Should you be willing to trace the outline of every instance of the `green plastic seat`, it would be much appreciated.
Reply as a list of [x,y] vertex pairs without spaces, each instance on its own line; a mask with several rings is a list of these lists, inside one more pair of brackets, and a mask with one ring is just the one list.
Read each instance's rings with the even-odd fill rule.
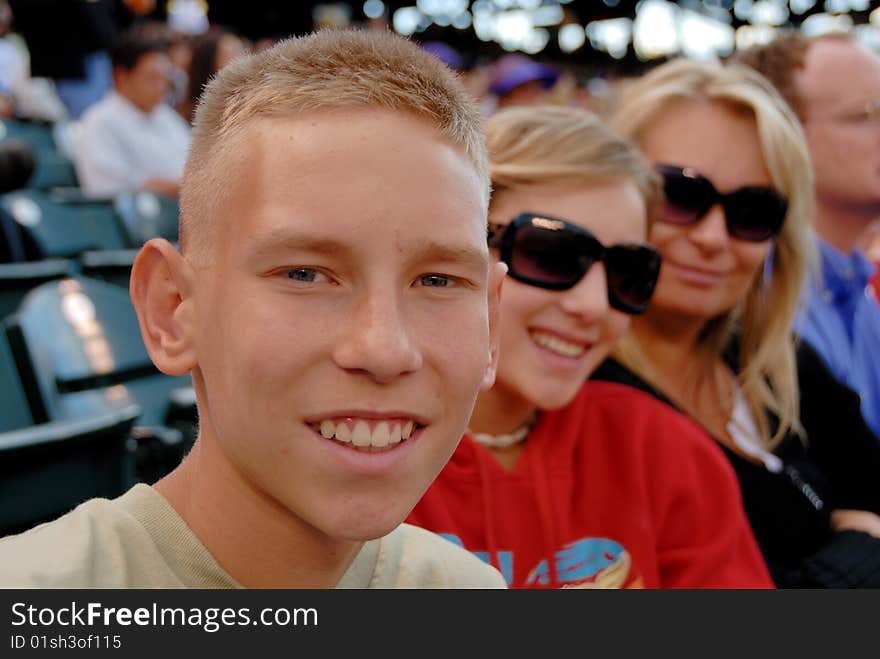
[[27,188],[0,196],[0,210],[14,221],[25,245],[26,260],[36,260],[50,258],[69,258],[90,250],[112,250],[132,248],[111,200],[92,200],[61,195]]
[[178,226],[179,204],[178,200],[170,198],[147,191],[137,191],[120,194],[115,198],[114,206],[123,224],[126,228],[128,239],[131,244],[139,246],[151,238],[160,237],[176,243],[178,239]]
[[76,265],[73,261],[65,259],[49,259],[40,261],[11,263],[0,263],[0,319],[4,318],[15,311],[27,293],[34,288],[43,283],[71,276],[76,272]]
[[76,420],[34,424],[23,386],[5,335],[0,335],[0,387],[3,391],[0,403],[0,536],[19,532],[63,514],[85,500],[95,497],[116,497],[128,489],[134,480],[135,457],[130,444],[132,426],[140,411],[136,405],[107,410]]
[[155,480],[177,464],[194,440],[196,432],[196,409],[192,395],[181,394],[192,390],[190,378],[164,375],[155,368],[142,341],[136,315],[127,292],[116,285],[79,276],[41,285],[29,293],[16,312],[6,320],[6,330],[36,422],[84,418],[108,408],[119,409],[135,404],[142,410],[135,424],[135,436],[141,440],[142,465],[149,462],[152,470],[139,470],[138,478],[148,481]]
[[42,122],[6,119],[0,121],[0,140],[9,138],[22,140],[28,144],[33,150],[36,161],[35,171],[29,182],[27,187],[44,190],[60,186],[78,186],[78,180],[74,164],[58,142],[58,126]]

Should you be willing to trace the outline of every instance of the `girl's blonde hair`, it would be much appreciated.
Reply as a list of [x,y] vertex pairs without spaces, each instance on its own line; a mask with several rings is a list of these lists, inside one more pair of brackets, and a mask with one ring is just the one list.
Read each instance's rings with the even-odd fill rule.
[[515,107],[498,111],[486,122],[485,131],[489,152],[493,199],[506,190],[539,185],[579,186],[600,184],[628,180],[634,183],[644,198],[650,223],[658,207],[661,194],[659,178],[636,147],[628,140],[611,131],[600,118],[588,111],[574,107],[544,105],[527,107]]
[[[788,209],[783,229],[774,241],[769,274],[758,272],[743,300],[730,313],[709,320],[701,333],[698,349],[703,363],[708,363],[724,352],[735,336],[740,370],[738,380],[766,446],[772,449],[789,430],[801,434],[797,373],[791,323],[798,306],[802,287],[811,268],[817,262],[812,220],[814,210],[812,169],[802,128],[793,112],[774,88],[760,74],[743,65],[691,61],[681,59],[661,65],[644,76],[622,86],[609,120],[612,127],[639,143],[644,132],[659,114],[673,110],[675,104],[690,101],[702,101],[720,104],[754,117],[763,155],[773,183],[788,199]],[[630,335],[617,352],[617,356],[630,368],[651,380],[650,368]],[[779,419],[778,427],[772,435],[767,414],[768,409]]]

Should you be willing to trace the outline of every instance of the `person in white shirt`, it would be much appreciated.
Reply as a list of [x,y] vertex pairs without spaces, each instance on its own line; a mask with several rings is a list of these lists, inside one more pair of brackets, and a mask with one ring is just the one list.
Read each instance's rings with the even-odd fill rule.
[[122,36],[113,54],[114,89],[86,112],[73,133],[73,155],[80,186],[87,195],[105,197],[132,190],[146,190],[176,198],[190,141],[189,126],[164,100],[169,90],[170,63],[167,53],[167,44],[130,33]]

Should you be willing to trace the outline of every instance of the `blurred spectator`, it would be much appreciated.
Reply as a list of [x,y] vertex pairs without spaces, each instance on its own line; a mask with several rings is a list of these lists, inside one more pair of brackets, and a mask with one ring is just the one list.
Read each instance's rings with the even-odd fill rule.
[[534,61],[524,55],[518,54],[510,54],[502,57],[494,64],[490,90],[496,99],[498,108],[516,105],[533,105],[543,102],[547,93],[556,83],[559,78],[559,72],[552,67]]
[[11,31],[13,16],[7,0],[0,0],[0,117],[14,117],[52,122],[57,122],[66,118],[67,112],[57,94],[53,82],[45,78],[32,78],[30,72],[30,54],[23,37]]
[[168,104],[176,108],[180,108],[181,104],[185,102],[188,97],[189,77],[189,71],[192,64],[193,50],[192,35],[172,30],[168,54],[171,64],[170,83],[171,87],[168,99]]
[[252,49],[255,54],[261,52],[270,48],[284,37],[278,36],[269,36],[257,39],[254,44]]
[[810,282],[804,306],[796,324],[801,335],[820,353],[835,375],[862,396],[862,413],[875,431],[880,434],[880,307],[868,293],[868,283],[876,268],[857,247],[858,239],[880,213],[880,57],[839,34],[811,40],[794,33],[741,56],[741,60],[759,70],[782,92],[803,123],[815,174],[816,209],[814,220],[822,262],[822,275]]
[[439,59],[451,69],[458,72],[464,68],[464,58],[455,48],[441,41],[428,41],[420,45],[423,49],[432,54]]
[[811,223],[814,203],[810,159],[801,127],[789,108],[766,80],[746,67],[682,60],[665,63],[628,86],[612,119],[612,127],[636,140],[663,177],[665,202],[648,238],[663,254],[663,267],[649,310],[632,323],[628,342],[617,349],[625,365],[609,363],[598,371],[605,378],[638,386],[689,414],[718,440],[739,478],[746,512],[778,587],[880,587],[880,443],[861,415],[857,394],[835,379],[808,344],[798,341],[791,328],[815,247]]
[[877,268],[870,281],[874,299],[880,301],[880,219],[873,221],[859,239],[859,248],[875,266]]
[[85,114],[73,137],[74,159],[81,186],[86,194],[97,196],[111,196],[126,190],[144,189],[176,198],[190,138],[188,124],[172,109],[163,102],[168,92],[170,63],[165,42],[145,39],[135,33],[130,32],[123,36],[113,54],[114,90]]
[[205,33],[195,38],[192,45],[192,55],[188,75],[188,90],[186,99],[178,106],[178,110],[183,117],[191,123],[194,117],[195,108],[205,86],[214,74],[235,58],[246,53],[246,44],[239,36],[227,28],[215,26]]
[[209,24],[207,13],[207,3],[202,0],[169,0],[167,10],[167,19],[169,27],[175,32],[181,34],[196,35],[201,34],[208,30]]
[[117,39],[120,26],[130,22],[136,17],[152,10],[156,6],[153,0],[9,0],[16,22],[17,29],[26,41],[30,54],[31,76],[48,78],[54,81],[58,94],[71,118],[78,118],[91,105],[101,99],[112,85],[112,68],[109,52]]
[[0,1],[0,53],[0,118],[12,117],[15,112],[15,103],[13,93],[13,89],[16,78],[21,77],[21,72],[24,67],[24,58],[19,48],[7,38],[9,34],[12,18],[11,11],[8,2]]

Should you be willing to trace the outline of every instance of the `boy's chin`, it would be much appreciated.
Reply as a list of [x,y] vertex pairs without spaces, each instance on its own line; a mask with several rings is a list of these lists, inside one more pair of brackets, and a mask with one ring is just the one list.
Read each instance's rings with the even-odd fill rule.
[[334,524],[325,526],[324,531],[327,535],[343,540],[355,542],[364,542],[380,538],[387,535],[403,522],[411,509],[415,505],[415,501],[406,511],[390,511],[386,508],[373,514],[366,511],[361,511],[357,518],[349,517],[339,520]]

